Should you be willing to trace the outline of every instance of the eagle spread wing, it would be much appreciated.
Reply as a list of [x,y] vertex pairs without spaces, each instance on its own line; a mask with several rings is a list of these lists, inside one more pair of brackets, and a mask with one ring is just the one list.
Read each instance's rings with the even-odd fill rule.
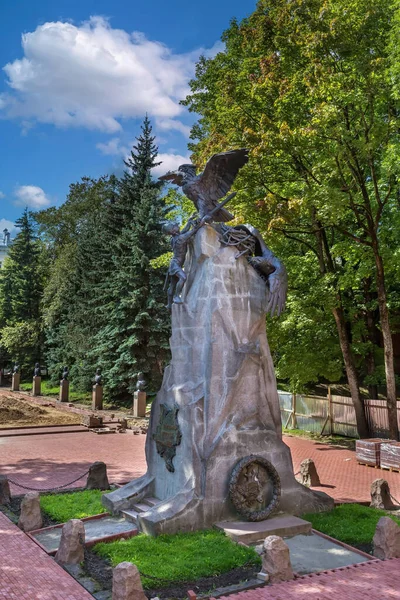
[[180,171],[169,171],[164,175],[159,177],[159,179],[165,181],[169,181],[174,184],[180,186],[182,186],[183,182],[184,174],[179,172]]
[[208,161],[204,170],[197,184],[203,200],[206,204],[207,212],[211,211],[217,205],[218,201],[225,196],[230,189],[241,167],[245,165],[248,161],[248,149],[239,149],[213,155]]

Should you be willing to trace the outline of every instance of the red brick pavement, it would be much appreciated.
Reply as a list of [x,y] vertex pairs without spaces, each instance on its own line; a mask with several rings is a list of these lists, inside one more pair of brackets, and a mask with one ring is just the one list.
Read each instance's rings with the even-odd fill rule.
[[352,566],[302,577],[292,581],[221,597],[221,599],[236,600],[346,600],[400,600],[400,559],[392,559],[385,561],[370,561]]
[[373,480],[383,478],[388,481],[392,495],[400,501],[400,473],[391,472],[359,465],[355,458],[355,452],[335,446],[313,442],[309,440],[295,437],[284,436],[284,440],[291,451],[295,473],[299,470],[301,461],[307,458],[313,459],[317,468],[322,486],[314,489],[326,492],[339,502],[370,502],[370,487]]
[[[143,474],[146,469],[144,450],[145,435],[119,434],[107,434],[99,435],[85,432],[77,433],[28,436],[24,437],[8,437],[0,438],[0,473],[5,474],[19,483],[38,488],[52,488],[69,482],[85,472],[94,461],[102,461],[106,463],[110,482],[125,482]],[[26,493],[23,489],[11,485],[12,494]],[[86,476],[73,484],[73,487],[84,485]]]
[[7,519],[4,515],[0,512],[0,600],[89,600],[93,597],[52,559],[43,551],[27,536]]
[[[101,460],[107,464],[110,482],[123,482],[142,475],[146,469],[144,450],[145,435],[120,434],[98,435],[91,433],[70,433],[20,437],[0,438],[0,473],[7,474],[22,484],[46,488],[60,485],[69,482],[81,473],[85,472],[94,461]],[[357,465],[353,451],[300,438],[284,436],[284,440],[291,450],[295,472],[299,470],[300,462],[306,458],[313,458],[321,478],[322,487],[315,488],[326,492],[339,502],[368,502],[371,482],[375,479],[382,477],[388,480],[392,495],[400,500],[400,474]],[[12,486],[12,494],[24,493],[20,488]],[[84,485],[83,478],[73,486]]]

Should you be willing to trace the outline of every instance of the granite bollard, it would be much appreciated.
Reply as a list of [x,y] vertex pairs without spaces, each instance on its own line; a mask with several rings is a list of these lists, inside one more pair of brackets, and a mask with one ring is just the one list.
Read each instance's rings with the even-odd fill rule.
[[84,523],[78,519],[71,519],[62,528],[61,538],[59,547],[55,557],[56,562],[62,565],[80,564],[84,559],[85,535]]
[[86,489],[91,489],[108,490],[110,487],[107,475],[107,468],[105,462],[97,461],[91,465],[88,476],[86,485]]
[[377,558],[381,559],[400,558],[400,527],[389,517],[381,517],[378,522],[376,528],[373,540],[373,544],[374,548],[373,555]]
[[3,475],[0,475],[0,505],[9,504],[11,499],[11,497],[9,483],[7,476]]
[[304,486],[309,487],[317,487],[321,485],[318,473],[314,461],[309,458],[302,461],[300,465],[300,481]]
[[387,481],[383,479],[377,479],[372,482],[371,487],[371,500],[370,507],[386,510],[390,510],[396,508],[392,501],[391,498],[389,485]]
[[290,560],[290,554],[288,546],[281,537],[274,535],[266,537],[263,544],[262,563],[262,571],[257,575],[258,579],[272,583],[292,580],[294,577]]
[[122,562],[113,569],[112,594],[112,600],[147,600],[147,597],[144,593],[138,569],[135,565],[129,562]]
[[18,523],[18,527],[24,531],[30,531],[42,528],[43,522],[40,506],[40,497],[38,492],[29,492],[24,497],[21,504],[21,511]]

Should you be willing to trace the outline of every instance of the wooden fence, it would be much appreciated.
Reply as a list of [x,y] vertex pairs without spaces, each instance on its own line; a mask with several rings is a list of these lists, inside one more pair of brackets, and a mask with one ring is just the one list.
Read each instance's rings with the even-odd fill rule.
[[[358,437],[354,407],[351,398],[331,394],[328,390],[328,396],[310,396],[279,391],[280,407],[283,427],[291,429],[299,429],[322,435],[336,434],[351,437]],[[372,437],[379,437],[388,438],[388,417],[386,400],[364,400],[364,407],[370,431]],[[400,428],[400,401],[397,401],[397,413]]]

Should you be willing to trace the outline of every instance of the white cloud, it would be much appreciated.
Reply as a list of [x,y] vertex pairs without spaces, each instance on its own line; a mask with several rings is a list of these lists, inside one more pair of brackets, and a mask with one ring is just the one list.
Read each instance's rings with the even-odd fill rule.
[[1,191],[0,192],[0,199],[1,199],[5,198],[5,194]]
[[96,144],[96,148],[99,149],[102,154],[107,155],[124,155],[128,154],[129,150],[127,147],[122,144],[120,138],[111,138],[108,142],[104,143],[100,143]]
[[193,74],[195,63],[201,53],[214,54],[219,48],[218,44],[210,50],[201,49],[185,54],[175,54],[165,45],[157,41],[151,41],[139,32],[129,33],[123,30],[112,28],[104,17],[91,17],[88,21],[75,25],[69,22],[48,22],[33,31],[22,36],[23,57],[7,64],[4,68],[11,91],[0,96],[0,107],[7,118],[18,118],[25,123],[25,132],[27,122],[49,123],[61,127],[83,127],[114,133],[120,130],[122,119],[143,117],[146,112],[160,122],[165,129],[177,129],[186,135],[188,128],[177,119],[185,110],[178,102],[188,92],[188,81]]
[[34,209],[41,209],[45,208],[51,204],[50,199],[46,195],[43,189],[37,186],[29,185],[25,185],[23,186],[19,186],[15,191],[15,195],[16,199],[15,204],[18,205],[27,206]]
[[157,166],[153,168],[152,172],[154,176],[158,177],[170,171],[176,170],[180,165],[191,162],[189,156],[183,156],[178,154],[170,153],[159,153],[156,160],[158,162],[162,161],[162,164]]
[[185,137],[189,137],[191,129],[191,127],[184,124],[180,121],[175,119],[156,119],[156,125],[159,129],[164,130],[177,130],[181,132]]

